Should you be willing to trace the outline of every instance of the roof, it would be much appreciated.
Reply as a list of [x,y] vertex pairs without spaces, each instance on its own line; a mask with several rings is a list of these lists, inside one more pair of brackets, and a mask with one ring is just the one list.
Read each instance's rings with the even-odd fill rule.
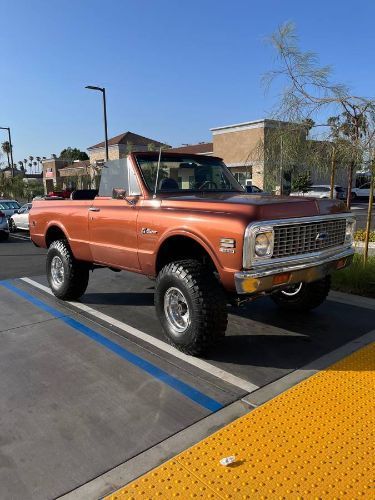
[[[162,158],[168,157],[185,159],[187,155],[192,158],[196,158],[197,161],[202,161],[202,155],[208,160],[218,160],[222,161],[222,158],[218,156],[210,155],[205,156],[206,155],[192,153],[176,152],[170,149],[162,150]],[[133,151],[130,155],[139,156],[145,156],[150,157],[154,159],[158,159],[159,153],[158,151]]]
[[[111,138],[108,141],[108,145],[111,146],[121,144],[126,144],[130,143],[136,146],[146,146],[151,143],[157,146],[166,146],[166,144],[162,143],[146,137],[128,131],[121,134]],[[87,148],[89,150],[99,148],[104,148],[105,144],[104,141]]]
[[84,160],[82,161],[75,161],[59,169],[59,170],[75,168],[79,168],[88,167],[90,164],[90,160]]
[[209,142],[211,143],[202,143],[187,145],[179,147],[169,149],[168,151],[171,152],[181,153],[194,154],[208,154],[213,152],[213,143]]
[[269,119],[260,119],[256,120],[217,127],[210,129],[214,136],[216,135],[228,132],[233,132],[255,128],[273,128],[282,126],[287,125],[292,125],[294,122],[288,122],[279,120]]

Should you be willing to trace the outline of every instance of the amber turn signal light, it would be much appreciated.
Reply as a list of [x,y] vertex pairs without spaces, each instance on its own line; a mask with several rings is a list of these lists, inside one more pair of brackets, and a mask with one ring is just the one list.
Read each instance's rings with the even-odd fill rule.
[[281,274],[275,275],[273,278],[273,285],[278,285],[286,283],[289,281],[291,274],[292,273],[283,273]]

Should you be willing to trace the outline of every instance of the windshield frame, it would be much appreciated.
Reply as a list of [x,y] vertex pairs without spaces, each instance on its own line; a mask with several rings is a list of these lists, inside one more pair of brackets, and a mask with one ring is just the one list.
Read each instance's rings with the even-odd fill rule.
[[[228,177],[234,189],[187,189],[165,190],[156,189],[156,195],[173,195],[177,194],[182,195],[195,193],[199,194],[206,193],[244,193],[245,189],[236,179],[220,157],[212,156],[208,156],[196,154],[170,153],[168,151],[162,152],[161,157],[161,164],[163,161],[178,161],[181,163],[190,161],[208,165],[211,163],[220,166]],[[159,157],[159,152],[137,152],[132,154],[138,169],[144,185],[148,193],[154,194],[154,190],[149,186],[144,174],[140,160],[157,162]]]

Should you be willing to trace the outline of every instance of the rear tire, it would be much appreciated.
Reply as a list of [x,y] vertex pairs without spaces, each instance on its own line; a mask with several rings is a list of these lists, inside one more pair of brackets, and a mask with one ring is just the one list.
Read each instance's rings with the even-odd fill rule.
[[204,353],[219,339],[225,335],[227,324],[227,312],[226,297],[223,289],[213,274],[206,269],[199,261],[188,259],[169,263],[160,272],[156,280],[155,293],[155,305],[157,314],[162,325],[167,339],[169,343],[184,353],[192,355],[200,355]]
[[50,245],[47,256],[46,263],[46,268],[47,278],[51,289],[56,297],[63,300],[74,300],[80,298],[85,292],[88,284],[89,276],[89,269],[87,265],[76,260],[73,256],[69,246],[66,240],[56,240]]
[[330,290],[331,282],[331,276],[327,276],[323,279],[310,283],[305,283],[297,284],[295,290],[290,287],[279,291],[271,295],[272,300],[279,306],[284,309],[291,311],[307,311],[316,308],[324,302]]

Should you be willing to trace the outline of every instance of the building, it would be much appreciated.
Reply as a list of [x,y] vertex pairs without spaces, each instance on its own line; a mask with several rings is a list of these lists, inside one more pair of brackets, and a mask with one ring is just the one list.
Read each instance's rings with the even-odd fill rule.
[[222,158],[239,182],[243,185],[251,183],[261,188],[265,188],[265,183],[267,163],[264,158],[264,152],[268,145],[271,131],[290,124],[276,120],[262,119],[247,122],[224,126],[216,127],[211,129],[213,140],[213,154]]
[[[168,147],[168,145],[152,139],[127,131],[108,140],[108,144],[109,160],[114,160],[126,157],[127,154],[132,151],[144,151]],[[97,161],[101,162],[105,160],[105,142],[101,142],[87,148],[87,150],[91,164],[96,164]]]
[[[47,193],[58,190],[67,189],[86,188],[95,185],[94,178],[105,159],[105,146],[103,142],[91,146],[87,149],[89,160],[69,162],[69,161],[57,158],[51,158],[42,161],[43,169],[43,181],[45,192]],[[132,150],[145,151],[169,146],[158,141],[128,131],[123,133],[108,140],[109,150],[109,159],[112,160],[123,158]]]
[[169,152],[183,153],[190,154],[213,155],[213,143],[211,142],[207,143],[205,142],[201,142],[197,144],[188,144],[173,148],[168,149],[168,153]]

